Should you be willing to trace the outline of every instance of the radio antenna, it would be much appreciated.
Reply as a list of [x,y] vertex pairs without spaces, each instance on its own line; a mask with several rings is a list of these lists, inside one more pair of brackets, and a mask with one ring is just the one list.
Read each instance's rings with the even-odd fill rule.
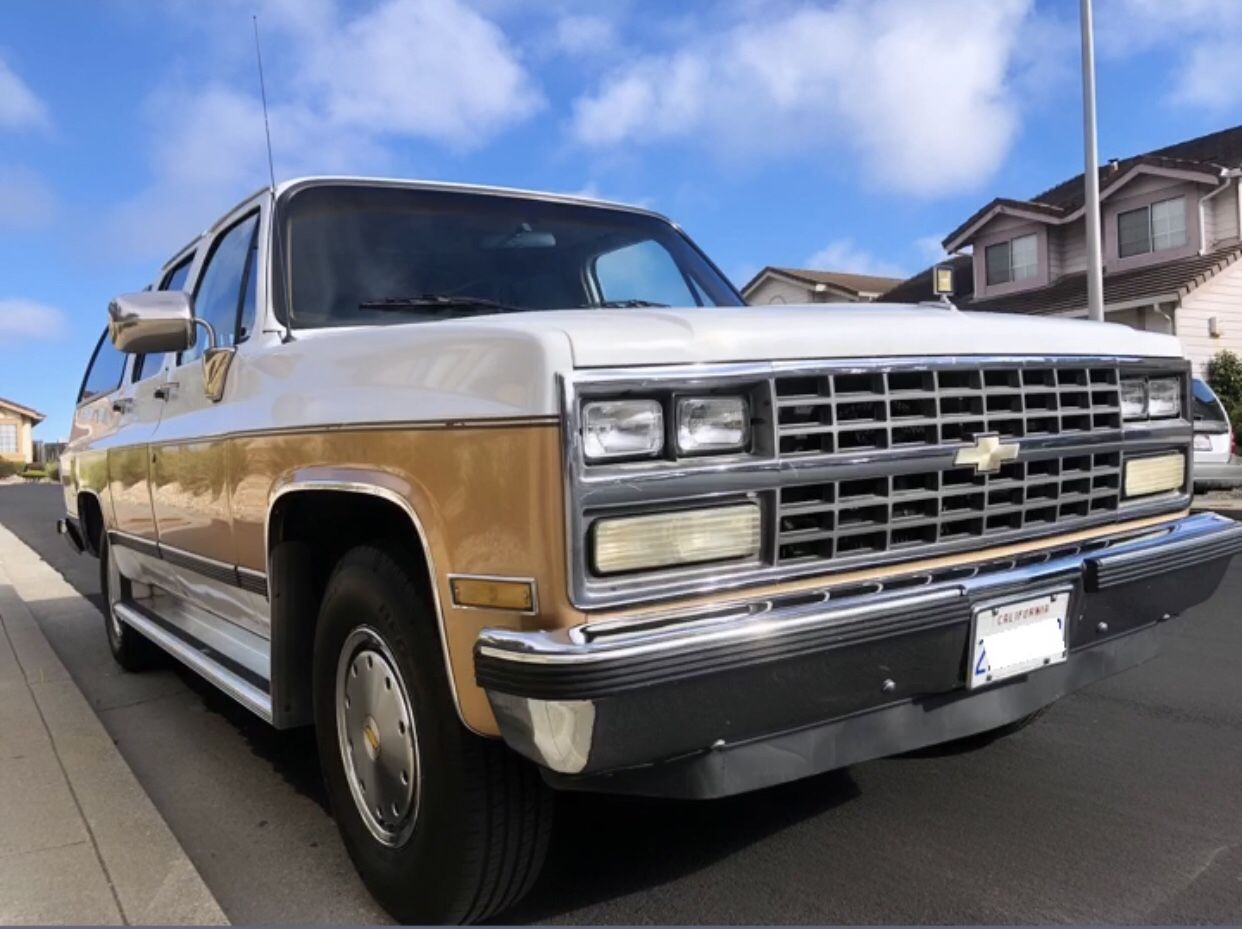
[[[263,113],[271,199],[270,221],[273,229],[275,268],[271,280],[280,280],[283,297],[287,292],[286,282],[283,274],[284,263],[281,231],[276,212],[276,184],[268,107],[258,25],[257,14],[252,14],[252,18],[262,107]],[[287,342],[292,340],[292,301],[285,297],[286,318],[283,340]]]

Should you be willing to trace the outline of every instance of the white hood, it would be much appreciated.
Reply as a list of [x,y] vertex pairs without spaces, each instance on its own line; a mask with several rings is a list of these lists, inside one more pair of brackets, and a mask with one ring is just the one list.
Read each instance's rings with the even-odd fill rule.
[[575,368],[739,361],[944,355],[1101,355],[1180,357],[1183,352],[1176,337],[1138,331],[1126,326],[1057,318],[956,311],[934,307],[880,304],[850,305],[826,305],[669,309],[585,310],[528,313],[475,318],[470,325],[523,330],[532,335],[562,333],[569,343]]

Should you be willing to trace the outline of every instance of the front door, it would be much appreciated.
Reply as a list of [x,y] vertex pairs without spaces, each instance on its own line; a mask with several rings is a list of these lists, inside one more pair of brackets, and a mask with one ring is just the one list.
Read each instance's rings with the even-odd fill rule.
[[[196,343],[184,352],[169,369],[163,391],[167,394],[160,427],[151,451],[152,493],[161,546],[227,565],[236,564],[232,553],[226,448],[229,419],[227,391],[219,401],[208,396],[203,354],[208,347],[207,331],[198,326]],[[252,272],[257,239],[258,211],[246,215],[220,233],[211,244],[194,290],[195,316],[212,326],[218,347],[234,347],[254,327],[256,275]]]

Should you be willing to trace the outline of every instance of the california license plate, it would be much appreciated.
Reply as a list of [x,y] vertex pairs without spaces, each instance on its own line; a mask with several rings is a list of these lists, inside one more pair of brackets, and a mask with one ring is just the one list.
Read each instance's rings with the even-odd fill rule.
[[1030,672],[1065,660],[1067,656],[1066,635],[1070,590],[1062,590],[1038,596],[986,603],[976,608],[973,618],[968,687],[976,688]]

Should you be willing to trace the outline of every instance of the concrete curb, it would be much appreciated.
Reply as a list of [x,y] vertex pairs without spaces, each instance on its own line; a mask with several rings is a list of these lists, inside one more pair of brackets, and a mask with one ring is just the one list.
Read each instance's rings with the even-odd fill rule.
[[99,623],[98,611],[32,550],[0,524],[0,786],[0,923],[53,923],[225,925],[228,919],[47,641],[36,619],[41,611],[81,610],[84,617]]

